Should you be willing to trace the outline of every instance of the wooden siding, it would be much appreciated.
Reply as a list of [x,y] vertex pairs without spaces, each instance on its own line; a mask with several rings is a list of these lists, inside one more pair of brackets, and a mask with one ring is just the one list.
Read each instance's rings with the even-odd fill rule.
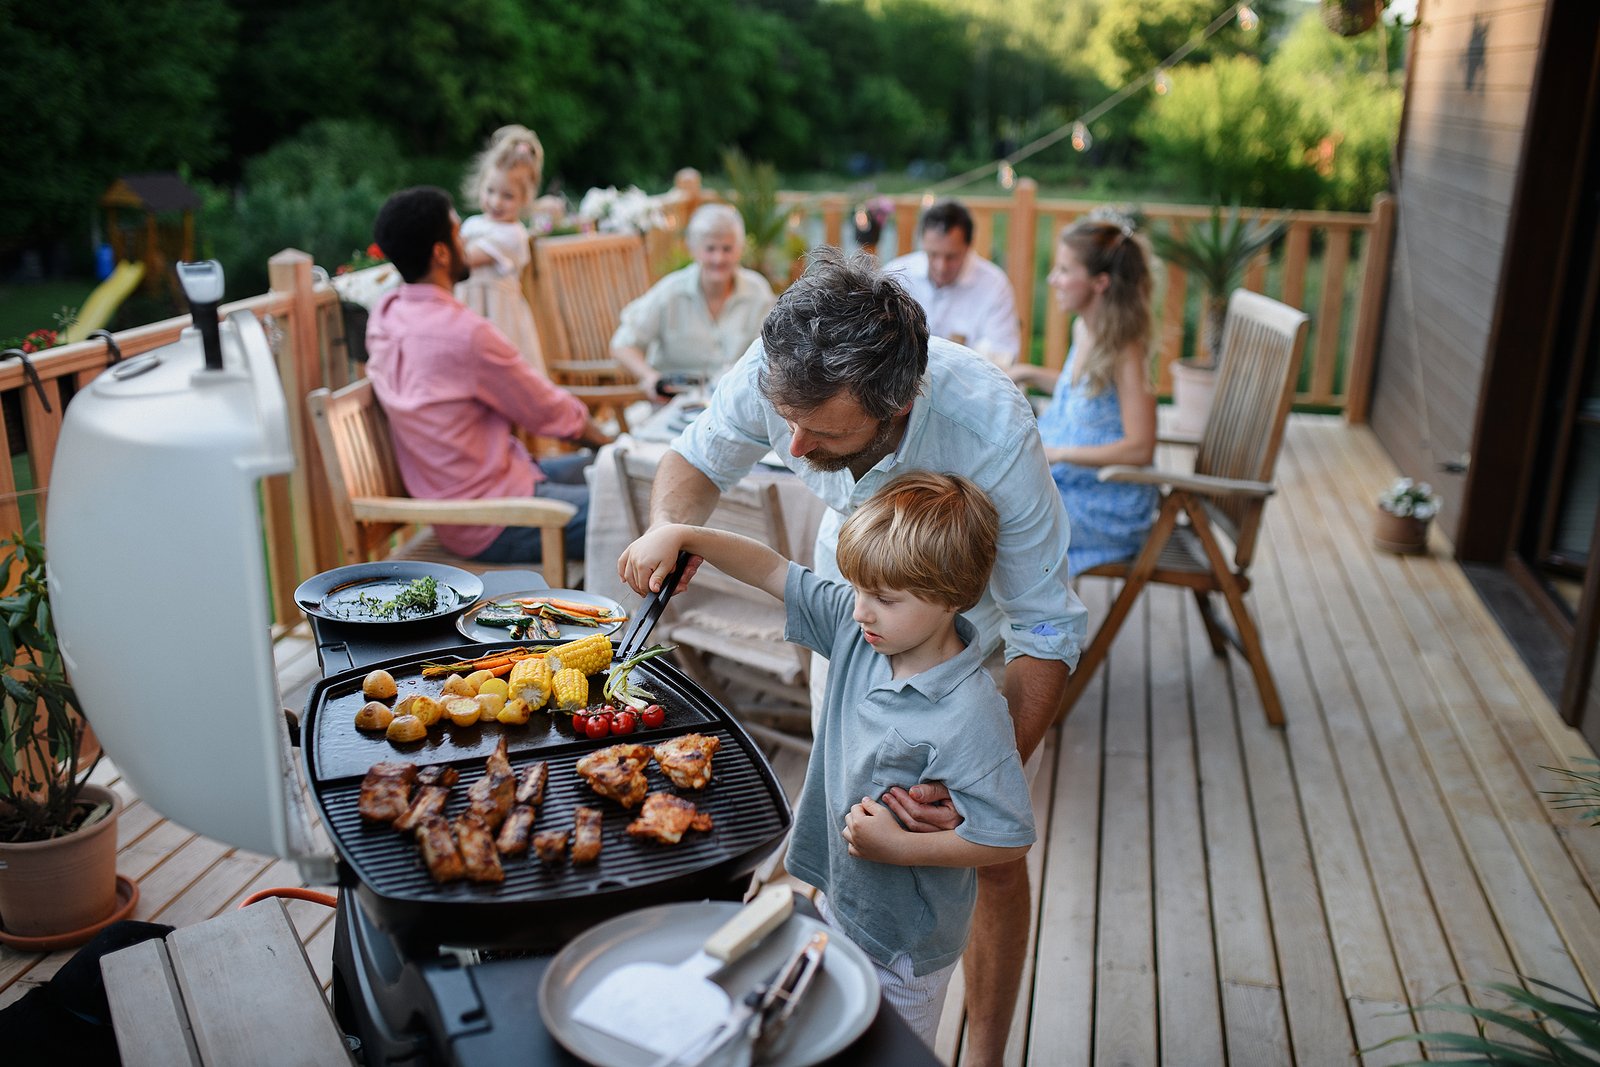
[[1371,421],[1373,428],[1402,471],[1440,486],[1446,504],[1440,522],[1446,533],[1456,534],[1466,479],[1441,469],[1441,464],[1462,460],[1470,452],[1535,66],[1546,0],[1422,0],[1409,73],[1397,195],[1398,215],[1386,311],[1379,344]]

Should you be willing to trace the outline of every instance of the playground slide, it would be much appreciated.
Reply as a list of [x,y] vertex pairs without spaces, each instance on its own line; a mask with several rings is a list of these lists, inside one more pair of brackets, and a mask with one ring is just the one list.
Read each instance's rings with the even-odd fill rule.
[[59,342],[64,344],[83,340],[91,333],[106,326],[122,302],[133,293],[143,279],[145,268],[142,263],[122,261],[111,274],[92,291],[79,309],[75,320],[63,333]]

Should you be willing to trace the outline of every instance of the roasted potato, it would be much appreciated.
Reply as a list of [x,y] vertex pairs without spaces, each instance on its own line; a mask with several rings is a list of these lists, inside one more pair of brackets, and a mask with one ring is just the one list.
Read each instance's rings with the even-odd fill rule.
[[468,683],[467,679],[460,675],[452,673],[445,681],[442,688],[441,695],[446,697],[451,696],[471,697],[476,695],[477,689]]
[[456,697],[447,701],[444,705],[444,714],[454,724],[458,726],[471,726],[478,721],[482,713],[482,707],[476,698],[462,697]]
[[417,717],[425,727],[438,723],[444,711],[437,700],[424,694],[412,694],[401,701],[395,708],[396,714],[403,716],[408,715]]
[[365,678],[362,685],[362,693],[370,700],[391,700],[397,695],[398,689],[394,678],[385,670],[380,669],[370,672]]
[[480,692],[475,699],[482,709],[482,714],[485,719],[495,719],[506,704],[507,700],[504,694],[491,692]]
[[387,729],[394,717],[394,713],[384,704],[376,700],[367,702],[355,715],[355,725],[358,729],[374,731]]
[[496,694],[503,698],[509,698],[509,685],[505,679],[496,677],[490,677],[479,686],[477,691],[480,696],[488,694]]
[[504,724],[517,725],[526,724],[530,717],[533,709],[523,699],[516,698],[506,702],[496,715],[496,720]]
[[394,717],[387,727],[386,734],[389,741],[396,743],[404,743],[422,740],[426,735],[426,725],[417,716],[408,714]]
[[493,673],[487,670],[477,670],[466,676],[465,681],[474,695],[481,692],[483,684],[494,678]]

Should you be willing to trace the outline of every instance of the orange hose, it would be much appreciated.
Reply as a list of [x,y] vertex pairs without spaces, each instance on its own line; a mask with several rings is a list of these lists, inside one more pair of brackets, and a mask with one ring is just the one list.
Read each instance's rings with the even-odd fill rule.
[[331,907],[336,906],[337,898],[331,894],[298,887],[275,887],[261,890],[251,895],[241,902],[240,909],[267,898],[279,897],[309,901]]

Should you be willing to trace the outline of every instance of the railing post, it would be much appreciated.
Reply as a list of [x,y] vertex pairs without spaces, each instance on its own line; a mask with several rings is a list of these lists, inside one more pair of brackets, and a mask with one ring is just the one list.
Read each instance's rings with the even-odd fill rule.
[[275,609],[280,623],[294,620],[297,610],[291,596],[302,577],[299,559],[308,560],[307,575],[337,565],[336,536],[323,502],[328,499],[328,490],[304,407],[305,395],[322,384],[311,255],[289,248],[269,258],[269,279],[271,291],[292,293],[293,301],[282,330],[286,346],[278,361],[297,462],[284,487],[282,478],[267,479],[264,488],[269,561],[272,568]]
[[843,249],[842,239],[843,219],[848,206],[848,201],[843,195],[831,194],[821,198],[821,208],[824,230],[824,244]]
[[1352,424],[1366,424],[1369,412],[1375,356],[1385,303],[1394,236],[1395,200],[1389,193],[1380,193],[1374,200],[1371,223],[1369,228],[1359,308],[1350,363],[1346,377],[1346,420]]
[[1013,195],[1008,227],[1007,248],[1007,270],[1013,291],[1020,330],[1021,348],[1018,354],[1019,362],[1029,362],[1032,345],[1032,323],[1035,293],[1035,265],[1037,238],[1037,182],[1030,178],[1022,178],[1017,182]]

